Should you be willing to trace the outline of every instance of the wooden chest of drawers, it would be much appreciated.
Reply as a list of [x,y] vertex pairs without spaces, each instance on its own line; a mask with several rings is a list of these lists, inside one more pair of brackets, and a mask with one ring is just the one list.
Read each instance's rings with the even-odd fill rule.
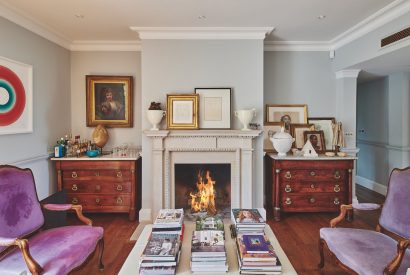
[[135,220],[136,216],[137,179],[139,178],[137,174],[137,160],[102,160],[98,159],[88,160],[80,160],[54,159],[56,163],[57,177],[57,185],[58,191],[65,190],[67,193],[68,203],[77,204],[82,204],[84,212],[128,212],[130,220]]
[[337,212],[340,208],[340,204],[348,204],[352,202],[352,172],[354,165],[354,158],[320,157],[316,159],[311,158],[307,159],[291,157],[280,158],[271,154],[267,157],[266,168],[268,172],[266,176],[266,180],[267,200],[272,208],[275,220],[279,221],[281,217],[281,212]]

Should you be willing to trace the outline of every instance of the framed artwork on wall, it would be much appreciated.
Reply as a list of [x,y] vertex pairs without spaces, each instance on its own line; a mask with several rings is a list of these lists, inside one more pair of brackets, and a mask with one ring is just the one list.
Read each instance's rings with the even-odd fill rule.
[[280,132],[281,130],[281,125],[279,124],[277,125],[264,125],[263,128],[263,148],[265,152],[276,152],[270,139],[276,132]]
[[307,142],[307,140],[310,140],[311,143],[317,154],[318,153],[323,153],[326,151],[325,144],[325,140],[323,131],[319,130],[321,131],[304,131],[304,142]]
[[198,113],[199,103],[199,94],[167,94],[167,129],[198,129],[199,127]]
[[102,124],[109,127],[133,127],[133,76],[114,76],[86,75],[86,107],[87,125],[88,127],[95,126]]
[[294,141],[293,147],[299,149],[303,148],[304,144],[305,144],[304,137],[304,132],[307,131],[313,131],[314,129],[314,125],[312,124],[292,124],[291,127],[291,134],[295,139],[295,143]]
[[7,134],[29,133],[33,132],[33,67],[29,65],[3,57],[0,57],[0,135]]
[[195,88],[195,93],[199,95],[199,128],[204,129],[231,129],[231,88]]
[[310,117],[309,116],[308,121],[310,124],[314,124],[316,132],[317,131],[322,130],[324,134],[326,151],[332,151],[334,150],[334,146],[332,145],[333,137],[333,129],[332,124],[333,126],[336,122],[334,117]]
[[280,122],[284,123],[285,131],[290,132],[290,124],[307,124],[307,104],[281,105],[267,104],[265,114],[265,124],[280,123]]

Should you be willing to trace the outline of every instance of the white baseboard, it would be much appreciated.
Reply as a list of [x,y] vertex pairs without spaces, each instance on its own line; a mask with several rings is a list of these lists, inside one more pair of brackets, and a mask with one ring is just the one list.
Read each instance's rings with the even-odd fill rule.
[[139,212],[139,221],[150,221],[151,223],[152,219],[152,215],[151,217],[152,212],[151,209],[144,209],[142,208]]
[[376,182],[360,176],[356,176],[356,183],[360,185],[376,192],[385,196],[386,196],[387,192],[387,186],[385,186],[381,184]]

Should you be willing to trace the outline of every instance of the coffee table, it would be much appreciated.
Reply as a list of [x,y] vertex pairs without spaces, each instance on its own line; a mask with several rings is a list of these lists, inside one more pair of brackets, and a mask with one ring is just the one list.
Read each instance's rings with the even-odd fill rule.
[[[140,260],[140,257],[145,247],[152,230],[152,224],[147,224],[141,233],[137,241],[123,265],[118,275],[122,275],[139,274],[139,268],[138,264]],[[195,223],[186,221],[185,224],[185,228],[180,261],[178,264],[176,273],[182,275],[187,275],[192,274],[190,270],[191,243],[192,233],[195,228]],[[225,231],[225,244],[227,255],[227,259],[229,267],[229,271],[226,273],[211,273],[214,274],[239,274],[238,262],[237,261],[235,240],[231,238],[229,226],[229,223],[225,223],[224,229]],[[279,259],[282,264],[282,275],[293,275],[297,274],[295,270],[284,252],[275,236],[269,226],[268,224],[265,228],[265,233],[271,242]]]

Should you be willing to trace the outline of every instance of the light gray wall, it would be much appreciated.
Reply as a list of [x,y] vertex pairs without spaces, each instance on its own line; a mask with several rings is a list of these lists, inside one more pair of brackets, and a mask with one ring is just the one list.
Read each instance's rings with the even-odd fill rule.
[[388,124],[389,114],[388,102],[389,94],[389,79],[387,77],[377,80],[364,83],[358,85],[357,94],[357,145],[360,150],[357,163],[357,175],[367,179],[384,185],[387,183],[389,166],[388,159],[388,150],[386,147],[388,143],[389,128]]
[[[151,101],[161,101],[164,105],[167,93],[193,93],[195,87],[232,87],[232,110],[251,108],[256,108],[257,116],[253,121],[262,124],[263,118],[263,42],[250,40],[142,40],[142,109],[147,109]],[[255,172],[254,183],[255,195],[253,199],[254,207],[263,207],[263,185],[262,180],[263,168],[262,138],[257,138],[256,149],[254,153],[254,164]],[[149,205],[152,192],[151,176],[150,141],[143,136],[143,175],[142,186],[143,198],[142,205],[144,209]],[[143,114],[142,119],[142,129],[149,129],[150,125]],[[232,129],[241,129],[239,122],[233,118]]]
[[265,52],[264,61],[264,104],[308,104],[308,116],[313,117],[334,117],[336,114],[336,102],[335,79],[330,58],[327,52],[300,52],[271,51]]
[[0,135],[0,164],[14,164],[19,166],[32,168],[36,179],[37,189],[40,199],[54,192],[56,184],[54,180],[52,168],[45,160],[48,156],[48,148],[55,143],[57,139],[65,133],[70,127],[70,52],[59,46],[5,19],[0,17],[0,31],[1,35],[0,52],[1,56],[33,66],[33,133],[24,134]]
[[134,96],[134,111],[133,116],[134,126],[131,128],[107,128],[110,138],[103,150],[110,150],[115,146],[125,143],[137,147],[141,146],[141,52],[86,52],[72,52],[71,57],[71,99],[72,103],[71,110],[71,127],[73,135],[79,134],[83,138],[90,139],[95,127],[86,127],[86,75],[114,75],[133,76],[134,90],[133,88]]

